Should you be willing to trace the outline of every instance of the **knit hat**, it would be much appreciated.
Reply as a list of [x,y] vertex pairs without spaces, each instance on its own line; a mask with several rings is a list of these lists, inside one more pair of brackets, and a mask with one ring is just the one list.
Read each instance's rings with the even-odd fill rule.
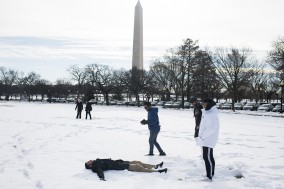
[[197,101],[197,98],[193,96],[193,97],[190,98],[189,102],[192,103]]

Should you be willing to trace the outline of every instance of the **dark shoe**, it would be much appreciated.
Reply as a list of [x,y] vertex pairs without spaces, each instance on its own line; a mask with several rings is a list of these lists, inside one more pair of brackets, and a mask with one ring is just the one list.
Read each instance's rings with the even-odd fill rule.
[[147,154],[144,156],[154,156],[154,154]]
[[157,171],[160,173],[164,172],[167,173],[167,168],[160,170]]
[[156,165],[155,168],[156,169],[160,167],[160,169],[163,165],[163,162],[161,162],[161,163]]
[[160,155],[161,156],[166,156],[166,153],[165,152],[161,152]]
[[206,177],[203,179],[203,181],[208,182],[212,182],[212,178]]

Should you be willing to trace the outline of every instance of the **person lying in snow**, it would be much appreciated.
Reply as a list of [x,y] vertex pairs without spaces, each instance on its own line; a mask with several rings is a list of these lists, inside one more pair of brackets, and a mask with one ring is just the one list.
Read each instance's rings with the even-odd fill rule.
[[105,177],[103,172],[109,170],[123,170],[127,169],[128,171],[139,172],[149,172],[147,173],[157,172],[161,173],[164,172],[166,173],[167,172],[167,168],[159,170],[154,170],[152,169],[157,169],[162,167],[163,166],[163,162],[159,163],[161,164],[154,165],[146,164],[139,161],[126,161],[122,160],[102,159],[97,159],[95,160],[89,160],[89,161],[85,163],[85,168],[88,169],[92,169],[93,172],[97,173],[97,174],[100,179],[101,180],[105,181]]

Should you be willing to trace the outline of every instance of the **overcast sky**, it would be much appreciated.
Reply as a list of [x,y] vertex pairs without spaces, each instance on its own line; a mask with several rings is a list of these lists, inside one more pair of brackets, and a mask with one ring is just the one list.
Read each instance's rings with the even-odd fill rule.
[[[0,0],[0,66],[16,69],[27,73],[33,71],[39,74],[44,78],[53,82],[57,79],[68,78],[67,67],[76,64],[82,67],[91,63],[105,64],[115,68],[131,69],[132,59],[132,46],[134,19],[134,10],[137,0]],[[143,8],[144,22],[144,68],[148,68],[153,59],[161,57],[167,49],[175,47],[182,44],[182,40],[188,38],[199,41],[199,46],[212,48],[217,47],[250,47],[259,59],[263,59],[266,53],[271,47],[271,43],[279,36],[284,36],[284,0],[140,0]]]

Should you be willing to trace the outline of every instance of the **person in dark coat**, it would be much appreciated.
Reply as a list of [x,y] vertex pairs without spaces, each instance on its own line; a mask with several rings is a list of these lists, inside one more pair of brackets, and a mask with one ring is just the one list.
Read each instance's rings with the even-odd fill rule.
[[80,118],[81,120],[81,113],[83,109],[83,104],[81,100],[82,99],[78,99],[76,102],[76,105],[75,110],[77,110],[77,114],[76,119]]
[[150,132],[149,143],[149,145],[150,147],[148,156],[152,156],[154,155],[153,152],[154,146],[157,148],[160,154],[160,156],[165,156],[166,154],[162,149],[157,141],[157,138],[160,131],[160,126],[158,114],[158,108],[154,108],[152,107],[150,102],[145,102],[144,105],[145,110],[148,111],[148,120],[143,119],[140,123],[143,125],[144,125],[148,124],[148,128]]
[[85,109],[86,113],[86,120],[88,115],[89,115],[90,119],[92,119],[91,114],[92,109],[92,105],[91,102],[87,102]]
[[159,170],[153,170],[156,169],[160,168],[163,166],[163,162],[159,163],[161,164],[154,165],[146,164],[139,161],[126,161],[119,159],[121,160],[103,159],[97,159],[95,160],[90,160],[85,163],[85,167],[86,169],[90,169],[97,174],[100,179],[101,180],[105,181],[104,171],[111,170],[126,170],[136,172],[149,172],[147,173],[157,172],[161,173],[163,172],[167,173],[167,168]]
[[196,97],[193,97],[190,99],[190,103],[194,106],[194,109],[193,113],[195,118],[195,129],[194,138],[197,138],[198,136],[200,124],[202,116],[202,109],[203,109],[202,105],[198,102]]

